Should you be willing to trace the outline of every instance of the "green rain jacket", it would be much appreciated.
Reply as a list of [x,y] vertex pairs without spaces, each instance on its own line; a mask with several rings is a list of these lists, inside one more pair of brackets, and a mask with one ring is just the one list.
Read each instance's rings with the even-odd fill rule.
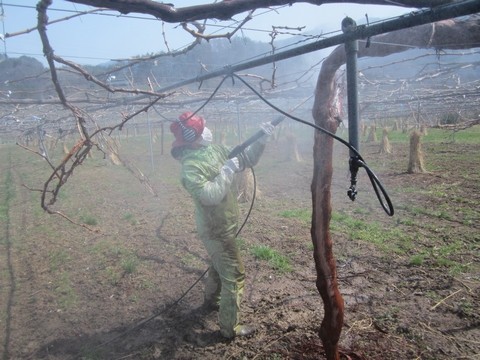
[[[199,236],[202,240],[227,238],[236,236],[238,215],[238,205],[235,192],[230,189],[235,175],[222,171],[223,164],[227,161],[230,150],[226,147],[215,143],[195,149],[185,148],[182,153],[181,158],[182,167],[181,176],[182,184],[192,197],[195,204],[197,229]],[[254,166],[258,161],[266,145],[261,142],[257,141],[245,150],[242,154],[238,156],[241,169]]]

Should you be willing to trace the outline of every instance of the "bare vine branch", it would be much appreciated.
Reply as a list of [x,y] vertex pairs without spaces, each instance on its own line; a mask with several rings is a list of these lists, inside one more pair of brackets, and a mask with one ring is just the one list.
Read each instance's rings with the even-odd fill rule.
[[[86,11],[65,17],[47,22],[46,25],[49,25],[54,24],[72,19],[78,17],[90,14],[94,14],[102,11],[109,10],[107,9],[95,9],[87,11]],[[5,39],[21,35],[24,35],[29,33],[38,29],[38,26],[30,28],[24,30],[12,33],[5,33],[4,38],[5,36]]]
[[[130,120],[141,113],[146,111],[160,100],[170,95],[157,93],[150,86],[150,90],[115,88],[97,78],[75,63],[55,55],[48,38],[46,28],[48,23],[47,9],[52,4],[52,0],[41,0],[37,6],[38,16],[38,23],[37,27],[43,46],[43,50],[46,57],[54,87],[61,104],[70,111],[74,118],[80,138],[56,167],[47,159],[53,171],[43,186],[41,200],[42,208],[49,213],[59,215],[71,222],[76,223],[61,212],[52,210],[51,207],[56,201],[61,188],[68,180],[76,168],[84,162],[93,147],[102,148],[93,140],[95,136],[108,132],[110,135],[114,129],[120,130]],[[123,113],[123,120],[116,125],[104,127],[96,126],[96,130],[90,132],[86,124],[87,114],[81,109],[68,101],[57,73],[56,62],[64,65],[81,75],[87,80],[110,93],[118,92],[153,97],[146,105],[139,110],[129,115]],[[134,166],[126,166],[154,194],[153,188],[149,186],[148,180],[144,174]],[[45,158],[41,153],[30,150]],[[105,140],[101,136],[100,141]]]
[[227,20],[240,13],[260,8],[267,8],[285,5],[291,5],[295,3],[308,3],[314,5],[318,5],[334,3],[351,3],[385,5],[394,5],[398,6],[419,8],[436,6],[444,4],[453,3],[455,0],[352,0],[315,0],[303,1],[281,0],[235,0],[223,1],[210,4],[176,8],[173,4],[169,4],[150,0],[66,0],[71,2],[98,7],[103,7],[118,11],[123,14],[134,13],[148,14],[167,22],[174,23],[192,22],[196,20],[211,19]]

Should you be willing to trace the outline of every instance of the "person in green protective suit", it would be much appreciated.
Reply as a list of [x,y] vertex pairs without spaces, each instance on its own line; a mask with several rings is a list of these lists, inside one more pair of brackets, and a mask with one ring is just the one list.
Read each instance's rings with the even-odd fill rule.
[[251,335],[256,329],[252,326],[240,323],[240,306],[244,288],[245,270],[235,238],[238,228],[238,209],[237,198],[232,188],[235,174],[246,168],[256,165],[264,150],[268,135],[272,134],[274,127],[270,122],[264,123],[260,126],[265,135],[246,149],[237,157],[228,160],[230,151],[226,146],[212,143],[212,135],[203,118],[190,112],[186,112],[180,115],[179,119],[171,124],[170,128],[175,137],[171,151],[172,156],[182,163],[181,182],[183,186],[192,197],[195,204],[195,208],[197,232],[209,255],[210,265],[206,282],[204,300],[204,308],[218,308],[220,331],[223,336],[230,339],[239,336]]

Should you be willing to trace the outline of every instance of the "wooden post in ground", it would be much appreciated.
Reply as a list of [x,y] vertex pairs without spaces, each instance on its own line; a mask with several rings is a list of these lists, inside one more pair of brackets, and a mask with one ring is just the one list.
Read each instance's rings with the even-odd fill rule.
[[423,153],[421,147],[421,136],[422,136],[420,132],[415,130],[411,133],[410,138],[410,143],[409,162],[407,172],[410,173],[424,173],[425,171]]
[[385,127],[383,130],[383,131],[381,144],[379,152],[382,153],[390,154],[392,150],[392,148],[388,138],[388,131]]

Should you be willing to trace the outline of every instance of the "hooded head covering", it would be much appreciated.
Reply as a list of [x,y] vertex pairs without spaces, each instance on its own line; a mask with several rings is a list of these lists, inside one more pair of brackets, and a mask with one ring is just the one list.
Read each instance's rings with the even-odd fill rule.
[[172,145],[172,148],[181,147],[192,143],[201,137],[205,127],[205,121],[200,115],[195,115],[191,112],[183,112],[179,117],[178,121],[173,122],[170,126],[170,129],[174,136],[175,140]]

